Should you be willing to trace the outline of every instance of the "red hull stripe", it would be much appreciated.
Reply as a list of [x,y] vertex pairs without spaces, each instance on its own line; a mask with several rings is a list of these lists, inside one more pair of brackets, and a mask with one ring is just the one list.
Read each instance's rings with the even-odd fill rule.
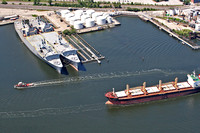
[[198,93],[200,90],[200,89],[191,89],[193,90],[188,90],[179,92],[179,91],[171,93],[166,94],[162,94],[149,96],[138,98],[133,98],[124,100],[114,99],[109,99],[108,97],[109,101],[105,103],[107,104],[120,105],[131,104],[142,103],[152,101],[160,100],[170,98],[181,96],[187,95],[195,93]]

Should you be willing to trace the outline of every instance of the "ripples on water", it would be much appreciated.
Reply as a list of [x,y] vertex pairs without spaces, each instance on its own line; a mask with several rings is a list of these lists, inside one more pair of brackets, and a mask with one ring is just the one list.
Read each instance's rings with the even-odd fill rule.
[[165,71],[158,69],[154,69],[150,70],[146,70],[138,72],[120,72],[102,73],[98,73],[84,76],[74,77],[69,78],[57,79],[41,81],[33,82],[35,86],[31,87],[31,88],[35,87],[50,86],[63,84],[67,84],[78,83],[82,81],[102,80],[105,79],[122,78],[126,77],[139,76],[139,75],[142,76],[149,75],[157,73],[164,74],[165,76],[172,75],[184,74],[188,74],[188,72],[184,71],[173,71],[175,72],[169,71]]
[[[0,126],[9,127],[10,132],[15,132],[16,127],[20,133],[25,129],[21,126],[31,123],[33,127],[31,131],[27,128],[27,132],[40,132],[36,128],[40,129],[44,132],[57,132],[53,129],[61,128],[64,131],[84,132],[81,128],[72,128],[75,127],[88,127],[85,132],[93,132],[100,131],[104,128],[108,132],[125,132],[124,128],[126,128],[126,132],[133,132],[134,128],[138,132],[162,132],[169,128],[175,132],[182,131],[180,127],[185,127],[188,123],[180,123],[187,121],[198,123],[199,119],[193,115],[198,116],[199,104],[199,97],[185,98],[171,102],[151,104],[139,107],[138,106],[128,107],[117,107],[117,110],[107,110],[104,104],[107,100],[103,95],[113,87],[121,90],[126,83],[130,83],[131,87],[146,80],[149,84],[153,84],[160,79],[168,81],[177,76],[182,80],[186,81],[186,74],[190,73],[194,70],[200,73],[200,63],[199,59],[200,55],[200,51],[195,51],[179,42],[150,23],[146,23],[137,18],[129,17],[120,17],[116,19],[122,23],[121,26],[103,31],[84,34],[80,35],[103,55],[106,56],[106,60],[102,61],[101,66],[94,63],[85,64],[87,71],[85,72],[74,73],[66,77],[59,74],[32,54],[28,50],[23,44],[17,36],[12,25],[3,26],[0,30],[2,45],[0,52],[1,57],[5,57],[1,61],[5,64],[10,65],[0,65],[1,74],[0,95],[0,117],[1,121]],[[35,82],[36,87],[22,91],[13,89],[13,84],[19,81],[30,82]],[[43,130],[41,127],[43,119],[52,123],[53,126]],[[21,119],[24,123],[10,121],[13,118],[26,118]],[[190,129],[194,129],[193,132],[200,127],[190,123]],[[52,117],[57,118],[57,124]],[[60,120],[65,124],[60,126]],[[66,116],[74,117],[69,120]],[[31,118],[39,117],[37,119],[26,119]],[[9,53],[11,48],[14,52]],[[174,127],[170,124],[179,125]],[[153,128],[152,124],[157,126]],[[9,39],[11,35],[13,38]]]
[[94,111],[98,111],[106,108],[104,107],[106,106],[101,106],[105,103],[100,103],[102,104],[92,104],[76,106],[67,107],[57,108],[44,108],[35,110],[19,111],[0,112],[0,119],[11,118],[20,118],[35,117],[39,117],[49,115],[55,115],[72,114],[76,114],[84,112]]

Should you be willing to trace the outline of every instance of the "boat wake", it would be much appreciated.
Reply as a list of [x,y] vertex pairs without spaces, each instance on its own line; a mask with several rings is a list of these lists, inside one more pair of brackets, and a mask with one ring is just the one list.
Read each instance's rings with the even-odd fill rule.
[[148,75],[157,73],[161,73],[165,75],[165,76],[181,74],[186,74],[189,72],[183,71],[175,71],[177,72],[169,71],[165,71],[158,69],[153,69],[151,70],[135,72],[119,72],[103,73],[89,75],[76,77],[67,78],[57,79],[49,80],[34,82],[33,81],[34,85],[33,87],[34,87],[51,86],[56,85],[72,83],[77,83],[85,81],[96,80],[108,79],[119,78],[135,76],[144,75]]
[[35,110],[19,111],[0,112],[0,119],[4,119],[19,118],[30,118],[46,116],[51,115],[55,115],[72,114],[77,114],[85,112],[96,111],[102,110],[105,109],[104,103],[96,103],[98,104],[93,104],[83,105],[67,107],[57,108],[44,108]]

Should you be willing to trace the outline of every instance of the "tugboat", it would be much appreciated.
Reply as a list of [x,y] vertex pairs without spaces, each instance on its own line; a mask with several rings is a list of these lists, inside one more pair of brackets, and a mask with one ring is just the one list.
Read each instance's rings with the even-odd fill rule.
[[26,83],[20,82],[16,85],[14,85],[14,88],[18,89],[22,89],[30,87],[33,87],[35,85],[32,83]]

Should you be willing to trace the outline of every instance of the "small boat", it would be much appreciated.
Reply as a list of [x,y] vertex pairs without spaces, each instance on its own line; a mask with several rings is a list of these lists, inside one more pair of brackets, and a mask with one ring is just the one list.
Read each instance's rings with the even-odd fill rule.
[[14,88],[18,89],[22,89],[30,87],[33,87],[35,85],[32,83],[26,83],[20,82],[16,85],[14,85]]

